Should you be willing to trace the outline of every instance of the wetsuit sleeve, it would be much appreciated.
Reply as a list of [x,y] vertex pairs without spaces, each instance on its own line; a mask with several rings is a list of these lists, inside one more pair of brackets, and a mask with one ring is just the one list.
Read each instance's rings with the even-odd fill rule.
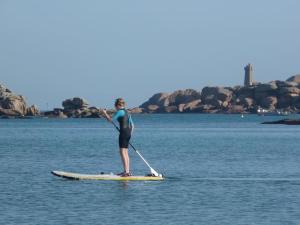
[[118,120],[118,118],[123,117],[125,114],[124,110],[117,110],[119,111],[115,112],[112,118],[112,120]]
[[129,122],[133,128],[134,125],[131,115],[129,118]]

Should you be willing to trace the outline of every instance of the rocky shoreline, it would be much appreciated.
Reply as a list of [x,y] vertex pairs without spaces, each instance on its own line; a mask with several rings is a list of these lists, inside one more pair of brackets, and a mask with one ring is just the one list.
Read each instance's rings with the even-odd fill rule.
[[28,105],[24,96],[13,93],[11,90],[0,84],[0,118],[10,119],[13,118],[22,118],[20,119],[40,117],[51,118],[101,118],[101,110],[95,107],[89,107],[87,101],[81,98],[76,97],[74,98],[65,100],[62,104],[63,108],[56,108],[50,111],[46,111],[42,112],[38,109],[36,105],[28,106]]
[[[145,102],[138,107],[130,109],[131,113],[213,113],[238,114],[257,113],[259,109],[263,109],[269,112],[274,112],[278,110],[290,113],[300,113],[300,75],[295,75],[284,81],[277,80],[266,83],[256,83],[250,86],[220,87],[205,87],[200,91],[192,89],[178,90],[172,93],[159,93],[155,94]],[[67,99],[62,102],[62,108],[56,108],[50,111],[40,112],[36,105],[28,106],[24,96],[15,94],[11,90],[0,84],[0,118],[30,118],[35,117],[58,118],[101,118],[101,109],[96,107],[90,107],[88,103],[85,99],[78,97]],[[110,113],[114,112],[111,109]]]
[[21,118],[25,116],[34,116],[39,115],[39,111],[36,105],[28,106],[27,104],[24,96],[15,94],[11,90],[0,84],[0,116],[3,118]]
[[176,91],[172,93],[157,93],[139,107],[141,112],[148,113],[226,113],[231,114],[238,113],[242,114],[251,113],[256,113],[260,109],[264,109],[269,112],[274,112],[278,110],[290,113],[300,113],[300,75],[295,75],[284,81],[280,81],[278,80],[267,83],[256,83],[250,86],[220,87],[205,87],[200,91],[189,89]]

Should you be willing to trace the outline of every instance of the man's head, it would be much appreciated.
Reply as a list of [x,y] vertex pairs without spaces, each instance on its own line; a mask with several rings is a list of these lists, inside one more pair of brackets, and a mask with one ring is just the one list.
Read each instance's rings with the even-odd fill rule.
[[118,110],[124,108],[125,108],[125,102],[123,98],[117,98],[115,101],[115,108]]

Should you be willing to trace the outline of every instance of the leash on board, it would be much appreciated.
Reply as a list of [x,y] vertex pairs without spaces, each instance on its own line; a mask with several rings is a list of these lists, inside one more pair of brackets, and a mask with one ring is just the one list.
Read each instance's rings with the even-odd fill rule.
[[[157,177],[163,177],[163,175],[158,173],[158,172],[154,170],[146,160],[141,154],[131,143],[130,141],[129,144],[132,148],[139,156],[149,168],[151,173],[152,174]],[[120,132],[120,130],[118,126],[113,122],[115,121],[111,121],[111,122],[118,132]]]

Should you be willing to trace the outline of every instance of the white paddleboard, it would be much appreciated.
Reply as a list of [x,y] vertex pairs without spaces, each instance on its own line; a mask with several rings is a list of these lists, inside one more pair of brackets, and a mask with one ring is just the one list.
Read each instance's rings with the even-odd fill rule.
[[163,177],[147,176],[132,176],[124,177],[112,174],[85,174],[75,173],[60,171],[52,171],[51,173],[56,176],[62,177],[67,179],[86,180],[104,180],[123,181],[160,181],[165,179]]

